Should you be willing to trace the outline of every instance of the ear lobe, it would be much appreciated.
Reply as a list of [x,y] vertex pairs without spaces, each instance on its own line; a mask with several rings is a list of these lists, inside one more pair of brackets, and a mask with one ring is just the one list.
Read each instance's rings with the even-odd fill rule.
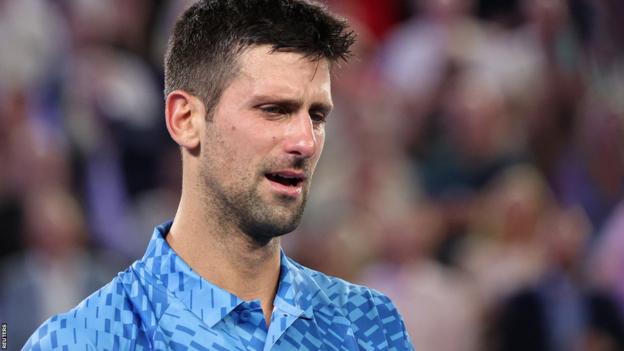
[[186,149],[192,150],[198,147],[200,143],[200,139],[201,123],[204,121],[205,109],[202,102],[191,94],[181,90],[176,90],[167,95],[165,109],[166,125],[169,133],[173,140],[179,145]]

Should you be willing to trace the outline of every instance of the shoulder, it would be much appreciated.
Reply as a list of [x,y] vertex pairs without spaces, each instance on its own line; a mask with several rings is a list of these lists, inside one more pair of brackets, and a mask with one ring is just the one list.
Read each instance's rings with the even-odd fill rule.
[[139,332],[133,307],[128,295],[128,277],[131,273],[127,270],[122,272],[110,282],[85,299],[74,308],[64,313],[53,316],[43,323],[31,336],[22,349],[29,350],[83,349],[87,350],[110,349],[117,349],[132,340],[137,338]]
[[324,299],[325,306],[321,300],[316,307],[317,312],[343,315],[353,327],[356,338],[360,340],[367,340],[377,345],[387,344],[387,350],[412,350],[411,342],[407,333],[401,316],[391,299],[377,290],[361,285],[356,284],[316,271],[293,262],[303,275],[309,277],[318,287],[317,300]]
[[312,280],[329,300],[339,308],[348,309],[365,304],[375,307],[381,307],[396,311],[396,308],[390,299],[382,293],[374,289],[365,286],[352,283],[347,281],[309,268],[301,265],[291,260],[294,266],[305,276]]

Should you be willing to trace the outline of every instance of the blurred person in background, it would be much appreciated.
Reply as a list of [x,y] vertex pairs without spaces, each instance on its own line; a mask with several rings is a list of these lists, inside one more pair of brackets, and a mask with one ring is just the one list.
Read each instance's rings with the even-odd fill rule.
[[463,241],[458,261],[463,270],[469,274],[478,288],[480,297],[489,313],[496,308],[499,303],[518,290],[534,284],[544,271],[545,265],[542,231],[546,219],[544,215],[554,206],[554,200],[547,188],[547,184],[539,172],[532,165],[517,165],[505,171],[490,182],[478,202],[478,209],[466,237]]
[[157,172],[160,154],[168,148],[165,131],[159,118],[162,105],[160,79],[153,64],[146,57],[150,50],[148,26],[154,3],[149,1],[117,1],[103,2],[80,0],[73,0],[59,4],[68,17],[71,39],[70,55],[64,64],[61,90],[63,125],[73,152],[78,185],[88,208],[87,216],[92,237],[99,246],[118,253],[130,260],[141,254],[149,238],[147,234],[140,232],[132,211],[138,196],[158,185]]
[[[611,94],[605,95],[598,92],[589,92],[580,106],[579,115],[572,135],[574,142],[569,147],[556,165],[554,176],[554,188],[564,206],[581,206],[588,216],[592,226],[592,236],[597,236],[602,230],[604,224],[624,195],[624,114],[617,109]],[[620,89],[614,89],[615,95],[624,90]]]
[[22,219],[24,195],[40,181],[44,182],[69,181],[67,176],[72,171],[57,165],[58,153],[45,153],[49,139],[59,139],[60,130],[56,128],[54,112],[46,102],[46,94],[53,85],[57,76],[49,72],[62,58],[63,44],[55,45],[55,38],[63,42],[66,35],[66,25],[57,8],[47,2],[37,1],[5,1],[0,4],[0,160],[4,168],[0,172],[0,217],[4,225],[3,244],[0,253],[3,257],[13,254],[22,249],[23,223]]
[[3,284],[0,288],[0,315],[10,327],[9,345],[23,345],[31,332],[51,315],[61,313],[78,303],[83,297],[106,283],[114,273],[110,264],[101,259],[94,258],[86,249],[86,229],[82,212],[77,201],[66,190],[58,188],[41,188],[29,195],[24,204],[25,248],[24,253],[6,259],[2,264],[1,278],[11,284]]
[[45,113],[33,109],[31,105],[33,97],[23,95],[18,84],[7,92],[0,116],[4,136],[0,153],[6,164],[2,172],[2,197],[11,198],[20,214],[19,230],[12,231],[11,227],[7,228],[6,236],[8,243],[15,234],[20,250],[5,256],[0,265],[0,277],[11,284],[2,284],[0,291],[0,318],[9,325],[8,345],[23,345],[34,328],[50,316],[67,309],[79,302],[84,296],[108,281],[116,269],[114,255],[105,258],[95,255],[88,247],[89,241],[87,225],[80,203],[71,193],[72,179],[69,149],[66,141],[52,123],[44,118]]
[[474,215],[466,235],[460,243],[457,255],[457,263],[463,273],[473,282],[475,291],[474,300],[480,309],[479,322],[481,326],[481,349],[490,349],[494,338],[497,315],[501,306],[508,298],[519,290],[535,284],[542,275],[546,267],[543,245],[542,229],[546,220],[543,214],[553,206],[553,199],[542,176],[533,166],[524,164],[511,167],[493,179],[475,201]]
[[519,290],[508,299],[502,307],[496,326],[499,330],[496,350],[540,350],[567,351],[571,350],[610,351],[622,350],[624,346],[624,322],[610,293],[606,291],[592,288],[584,277],[582,257],[590,234],[590,226],[583,212],[576,209],[561,209],[555,208],[549,213],[543,237],[547,251],[548,265],[538,281],[528,287]]
[[482,306],[477,291],[467,275],[444,265],[436,259],[436,253],[444,237],[442,233],[443,226],[442,217],[438,208],[426,204],[415,204],[410,212],[406,212],[402,218],[387,221],[373,244],[376,250],[375,259],[361,271],[358,281],[387,293],[402,312],[408,330],[414,341],[414,345],[417,350],[458,351],[462,350],[471,351],[481,350],[480,346],[481,326],[480,322]]
[[445,240],[441,248],[440,257],[450,263],[454,262],[460,253],[456,252],[474,217],[478,215],[478,203],[483,194],[488,192],[487,185],[525,157],[524,140],[524,131],[514,116],[510,101],[503,88],[496,80],[490,79],[488,73],[482,69],[458,66],[453,68],[444,84],[445,89],[439,98],[438,106],[433,116],[432,137],[427,146],[419,151],[413,149],[412,162],[417,164],[417,173],[427,197],[441,208],[446,223],[444,231]]
[[612,292],[612,296],[616,301],[619,307],[621,314],[624,315],[624,201],[619,204],[605,224],[603,231],[599,234],[599,238],[592,248],[590,262],[587,269],[589,277],[589,283],[598,289]]

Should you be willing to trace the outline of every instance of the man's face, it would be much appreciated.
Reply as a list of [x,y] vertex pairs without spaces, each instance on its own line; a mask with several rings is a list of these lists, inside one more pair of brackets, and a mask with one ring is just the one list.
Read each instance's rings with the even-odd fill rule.
[[295,229],[300,221],[314,170],[324,144],[324,121],[332,106],[331,98],[329,65],[326,60],[312,61],[296,53],[277,52],[269,53],[269,46],[256,46],[245,51],[239,59],[240,69],[238,74],[224,91],[202,138],[200,156],[200,186],[206,202],[214,209],[222,222],[232,223],[258,243],[266,243],[273,237],[287,233]]

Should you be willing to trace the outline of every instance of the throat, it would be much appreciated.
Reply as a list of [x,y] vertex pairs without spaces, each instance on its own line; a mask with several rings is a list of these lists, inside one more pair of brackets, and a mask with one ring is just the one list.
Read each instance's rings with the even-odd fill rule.
[[209,216],[210,221],[198,221],[197,218],[207,218],[202,216],[183,216],[180,210],[176,215],[169,233],[166,236],[166,240],[172,249],[199,275],[213,284],[247,301],[254,300],[260,300],[265,317],[269,318],[272,311],[272,305],[277,289],[280,272],[280,238],[274,238],[261,245],[232,225],[224,225],[215,221],[216,216]]

